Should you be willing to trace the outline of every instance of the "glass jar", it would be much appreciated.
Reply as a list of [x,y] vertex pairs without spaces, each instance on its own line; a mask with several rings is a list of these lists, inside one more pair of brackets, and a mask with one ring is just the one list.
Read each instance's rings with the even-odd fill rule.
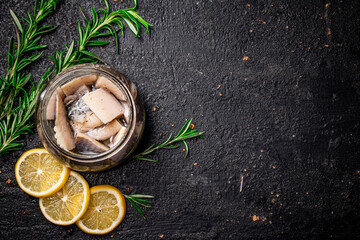
[[[106,65],[100,64],[95,64],[91,63],[78,65],[67,69],[56,75],[54,79],[48,83],[39,98],[37,105],[36,121],[38,133],[43,144],[49,153],[72,169],[79,171],[102,171],[115,166],[125,161],[135,149],[143,133],[145,118],[145,114],[143,105],[135,85],[127,78],[122,74]],[[88,154],[65,150],[58,145],[54,132],[54,123],[48,120],[46,116],[47,107],[50,101],[51,97],[58,87],[62,86],[72,80],[85,75],[92,75],[103,76],[110,80],[120,89],[124,92],[130,107],[129,121],[127,125],[127,131],[121,141],[116,144],[106,151],[102,153],[92,154]]]

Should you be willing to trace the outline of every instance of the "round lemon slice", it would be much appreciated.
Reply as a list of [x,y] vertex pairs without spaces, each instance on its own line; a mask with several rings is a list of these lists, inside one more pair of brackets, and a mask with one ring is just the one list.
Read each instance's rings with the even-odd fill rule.
[[112,186],[108,185],[98,185],[100,186],[95,186],[90,189],[90,201],[89,206],[86,212],[80,220],[76,222],[77,226],[83,231],[90,234],[95,234],[99,235],[108,233],[115,229],[121,222],[124,218],[126,214],[126,204],[125,199],[122,193],[116,188]]
[[68,179],[66,183],[60,191],[51,196],[39,199],[40,208],[42,212],[46,219],[55,224],[60,225],[69,225],[74,223],[81,218],[86,211],[88,207],[90,198],[90,193],[89,186],[85,179],[77,172],[71,171]]
[[15,176],[19,186],[26,193],[35,197],[44,197],[49,196],[55,193],[63,187],[67,180],[70,173],[70,169],[63,164],[59,162],[53,157],[44,149],[33,149],[24,153],[18,160],[15,166]]

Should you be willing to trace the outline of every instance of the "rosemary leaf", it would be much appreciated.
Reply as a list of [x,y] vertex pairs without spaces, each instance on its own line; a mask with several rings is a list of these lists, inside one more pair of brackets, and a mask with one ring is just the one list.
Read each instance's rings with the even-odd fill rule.
[[150,195],[136,194],[132,194],[134,195],[124,195],[125,197],[130,203],[140,214],[144,219],[146,219],[145,215],[140,206],[144,207],[146,209],[151,207],[151,205],[149,201],[146,199],[151,199],[155,198],[154,196]]
[[22,34],[23,30],[23,29],[21,24],[18,18],[14,12],[10,9],[9,10],[11,15],[17,27]]

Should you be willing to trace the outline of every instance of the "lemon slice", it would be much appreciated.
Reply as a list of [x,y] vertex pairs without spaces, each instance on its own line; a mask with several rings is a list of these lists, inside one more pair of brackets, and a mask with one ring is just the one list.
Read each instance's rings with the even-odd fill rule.
[[122,193],[116,188],[112,186],[108,185],[101,185],[90,188],[90,201],[89,206],[85,214],[80,220],[76,222],[77,226],[83,231],[90,234],[95,234],[99,235],[109,233],[119,225],[124,218],[126,214],[126,204],[125,199]]
[[59,162],[54,158],[44,149],[33,149],[24,153],[18,160],[15,167],[15,173],[16,179],[20,188],[26,193],[35,197],[44,197],[49,196],[61,189],[66,182],[70,172],[70,169],[63,164]]
[[69,225],[74,223],[82,217],[88,207],[90,198],[90,193],[89,186],[85,179],[77,172],[71,171],[68,179],[66,183],[60,191],[51,196],[39,199],[40,208],[44,216],[51,222],[58,225]]

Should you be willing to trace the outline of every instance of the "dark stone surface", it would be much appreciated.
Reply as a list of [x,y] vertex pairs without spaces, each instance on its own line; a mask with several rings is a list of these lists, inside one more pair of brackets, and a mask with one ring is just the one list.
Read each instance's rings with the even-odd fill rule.
[[[278,239],[356,239],[360,233],[359,189],[360,185],[360,125],[359,9],[359,0],[339,1],[292,1],[252,1],[210,0],[160,1],[140,0],[138,10],[144,18],[155,25],[151,38],[134,39],[127,29],[125,38],[120,40],[120,54],[115,54],[113,45],[92,50],[107,62],[121,71],[136,83],[146,105],[147,115],[146,131],[140,149],[153,142],[160,142],[172,131],[178,130],[187,118],[194,117],[196,128],[206,131],[205,140],[190,141],[190,155],[186,160],[181,149],[161,151],[156,154],[159,164],[133,160],[107,172],[82,174],[91,185],[110,184],[125,192],[151,194],[156,196],[151,209],[145,212],[149,220],[144,221],[134,209],[129,207],[124,222],[110,234],[100,237],[86,235],[74,225],[66,227],[53,225],[44,218],[38,207],[38,200],[25,194],[16,184],[13,167],[24,150],[42,146],[36,133],[25,137],[23,150],[0,157],[0,239],[108,239],[112,237],[119,239]],[[77,37],[75,22],[80,17],[79,4],[85,9],[102,6],[100,1],[81,1],[69,0],[62,3],[55,14],[48,18],[47,22],[62,25],[57,31],[45,37],[43,42],[49,44],[45,57]],[[0,3],[1,75],[6,71],[6,52],[9,36],[15,35],[7,8],[12,8],[19,16],[32,9],[33,1],[8,0]],[[50,61],[44,57],[28,70],[38,79]],[[131,0],[124,3],[110,1],[113,9],[132,5]],[[240,193],[240,183],[243,176],[243,189]]]

